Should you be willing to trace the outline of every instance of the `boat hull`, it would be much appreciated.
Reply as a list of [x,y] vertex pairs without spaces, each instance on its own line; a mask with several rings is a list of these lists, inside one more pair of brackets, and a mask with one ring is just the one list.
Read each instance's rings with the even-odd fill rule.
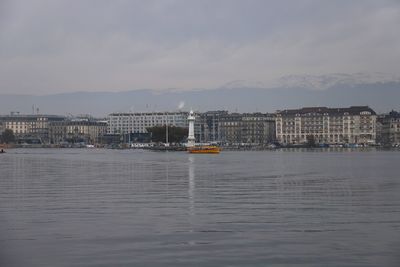
[[203,146],[201,147],[196,147],[188,148],[188,152],[194,154],[216,154],[220,153],[220,148],[215,146]]

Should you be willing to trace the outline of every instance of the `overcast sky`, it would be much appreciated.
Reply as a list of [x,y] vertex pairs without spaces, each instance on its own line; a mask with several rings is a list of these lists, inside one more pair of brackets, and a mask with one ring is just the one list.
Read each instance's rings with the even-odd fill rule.
[[279,77],[291,74],[311,74],[373,72],[400,73],[400,1],[370,0],[334,0],[294,0],[290,1],[244,0],[172,0],[108,1],[0,0],[0,93],[37,94],[78,91],[118,91],[148,88],[158,89],[169,88],[187,89],[196,88],[214,88],[234,80],[258,81],[267,84]]

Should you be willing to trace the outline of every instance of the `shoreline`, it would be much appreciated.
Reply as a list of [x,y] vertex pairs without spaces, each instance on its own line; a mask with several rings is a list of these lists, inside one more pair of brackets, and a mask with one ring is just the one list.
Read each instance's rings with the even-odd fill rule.
[[[227,151],[232,152],[242,152],[251,151],[255,152],[268,151],[302,152],[320,152],[343,151],[366,151],[364,152],[373,151],[400,151],[400,147],[369,146],[370,147],[290,147],[262,148],[257,147],[255,148],[241,148],[225,147],[221,147],[221,152]],[[34,150],[36,149],[40,149],[63,150],[67,149],[96,150],[123,150],[159,152],[187,152],[186,147],[158,147],[144,148],[112,147],[105,147],[101,146],[97,147],[67,147],[45,146],[10,146],[1,148],[6,152],[11,150],[30,149]]]

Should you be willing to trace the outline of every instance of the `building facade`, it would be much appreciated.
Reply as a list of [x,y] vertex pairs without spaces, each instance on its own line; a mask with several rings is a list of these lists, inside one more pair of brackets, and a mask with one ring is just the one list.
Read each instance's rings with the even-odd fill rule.
[[318,144],[375,144],[376,138],[376,114],[369,106],[353,106],[348,108],[337,108],[315,107],[278,111],[276,114],[276,136],[279,143],[284,144],[305,144],[311,140]]
[[49,143],[49,127],[50,123],[61,121],[65,120],[65,117],[61,116],[53,115],[23,115],[12,113],[14,114],[4,116],[0,116],[0,120],[2,124],[3,129],[11,129],[16,137],[17,138],[24,138],[28,137],[35,138],[39,139],[41,143]]
[[101,137],[107,133],[107,123],[93,120],[64,120],[66,121],[51,122],[49,128],[49,132],[50,142],[53,144],[58,144],[66,142],[71,143],[78,143],[95,144],[101,142]]
[[377,130],[378,128],[377,137],[377,142],[383,145],[399,146],[400,144],[400,113],[395,111],[392,111],[388,114],[386,114],[378,117],[377,122],[378,125]]
[[187,122],[188,112],[154,112],[152,113],[113,113],[108,116],[108,134],[117,134],[140,133],[147,133],[146,128],[150,127],[167,125],[172,126],[187,128],[188,126],[188,120]]
[[196,140],[202,143],[214,142],[218,142],[221,140],[220,121],[220,117],[228,115],[228,111],[206,111],[208,112],[200,113],[196,120],[195,126],[195,130]]
[[226,145],[239,145],[262,146],[267,145],[275,141],[275,119],[273,114],[255,113],[246,113],[242,114],[237,113],[225,114],[219,118],[220,141]]

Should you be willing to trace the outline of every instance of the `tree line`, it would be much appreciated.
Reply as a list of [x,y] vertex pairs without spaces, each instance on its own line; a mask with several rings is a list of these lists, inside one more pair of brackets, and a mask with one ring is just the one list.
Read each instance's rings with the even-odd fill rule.
[[1,135],[0,136],[0,143],[4,143],[8,144],[13,142],[15,141],[15,137],[13,131],[10,129],[5,129]]
[[[173,126],[168,126],[168,142],[173,143],[178,143],[183,142],[187,138],[188,132],[188,128],[185,128]],[[166,126],[153,126],[155,127],[150,127],[146,128],[147,132],[151,134],[151,140],[154,142],[162,142],[166,143],[167,131]]]

